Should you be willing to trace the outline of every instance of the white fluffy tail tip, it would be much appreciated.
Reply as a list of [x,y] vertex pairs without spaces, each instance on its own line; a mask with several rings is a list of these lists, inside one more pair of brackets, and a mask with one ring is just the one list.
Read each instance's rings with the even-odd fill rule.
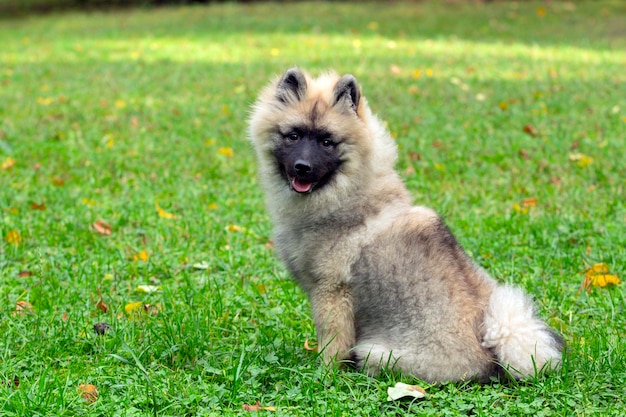
[[483,324],[483,346],[493,350],[501,366],[517,379],[535,375],[540,372],[559,368],[561,362],[563,346],[563,338],[536,317],[532,302],[521,289],[509,286],[500,286],[493,291],[486,309]]

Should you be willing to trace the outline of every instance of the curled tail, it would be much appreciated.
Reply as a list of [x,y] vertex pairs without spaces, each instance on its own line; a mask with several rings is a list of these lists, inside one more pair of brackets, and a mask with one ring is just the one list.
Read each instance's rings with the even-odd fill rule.
[[529,297],[519,288],[508,286],[498,286],[493,292],[485,311],[482,330],[483,336],[483,346],[492,349],[496,356],[499,363],[515,377],[520,378],[533,375],[539,370],[557,369],[560,365],[564,345],[562,337],[550,328],[542,321],[536,317],[533,304]]

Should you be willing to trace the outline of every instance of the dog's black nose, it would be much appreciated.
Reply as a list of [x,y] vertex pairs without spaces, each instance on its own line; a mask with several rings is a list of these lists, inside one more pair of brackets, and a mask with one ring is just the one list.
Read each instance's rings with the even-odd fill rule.
[[312,170],[312,166],[311,165],[308,161],[302,160],[300,159],[295,162],[294,167],[296,171],[296,174],[300,176],[304,176],[310,174]]

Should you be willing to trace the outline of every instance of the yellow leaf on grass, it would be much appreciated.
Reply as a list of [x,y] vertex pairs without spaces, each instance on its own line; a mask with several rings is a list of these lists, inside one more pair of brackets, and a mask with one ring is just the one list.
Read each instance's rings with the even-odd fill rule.
[[530,211],[529,210],[527,207],[522,207],[519,203],[515,202],[514,204],[513,202],[513,210],[516,212],[526,214]]
[[224,156],[228,157],[232,157],[234,156],[234,152],[232,148],[228,147],[222,147],[217,150],[218,154]]
[[47,106],[51,104],[53,99],[50,97],[37,97],[36,101],[37,103],[42,105]]
[[135,291],[139,293],[152,293],[161,290],[161,286],[149,285],[138,285]]
[[600,287],[605,287],[609,285],[619,285],[621,282],[619,278],[617,276],[609,274],[597,274],[599,275],[595,275],[592,279],[592,285],[594,285]]
[[141,261],[145,262],[149,259],[149,255],[150,256],[148,252],[144,250],[141,251],[133,255],[133,261]]
[[1,169],[3,170],[7,170],[13,167],[16,163],[15,159],[11,158],[12,157],[7,157],[2,163],[0,166]]
[[593,287],[598,287],[603,288],[612,285],[617,285],[621,284],[620,278],[615,275],[610,273],[607,263],[599,263],[594,265],[585,271],[584,275],[584,279],[581,287],[589,291]]
[[536,15],[541,18],[543,18],[546,14],[547,12],[545,8],[543,7],[537,7],[536,10]]
[[89,207],[92,207],[96,205],[97,204],[95,201],[95,200],[88,198],[84,198],[81,200],[82,204],[83,204]]
[[159,205],[156,199],[155,202],[155,206],[159,217],[169,219],[175,219],[178,217],[177,216],[162,209]]
[[246,229],[242,227],[237,225],[228,225],[226,228],[227,231],[232,232],[244,232],[245,230]]
[[143,308],[143,303],[140,301],[136,301],[138,302],[133,302],[126,304],[124,308],[127,314],[131,314],[135,312],[141,311]]
[[11,230],[6,233],[6,234],[4,238],[6,242],[14,246],[18,246],[22,243],[22,238],[20,232],[17,230]]
[[568,157],[569,157],[569,161],[576,162],[579,167],[583,168],[592,164],[593,162],[593,158],[581,153],[570,153]]
[[87,384],[81,383],[78,387],[79,392],[86,403],[90,404],[94,402],[98,399],[98,391],[96,386],[91,384]]

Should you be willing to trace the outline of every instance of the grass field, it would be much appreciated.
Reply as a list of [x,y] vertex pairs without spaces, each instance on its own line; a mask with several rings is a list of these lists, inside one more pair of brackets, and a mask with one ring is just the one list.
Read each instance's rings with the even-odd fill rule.
[[[248,414],[244,406],[258,404],[266,415],[626,416],[626,297],[623,285],[596,285],[626,274],[626,5],[616,2],[343,4],[339,3],[238,4],[57,14],[0,20],[0,416],[180,416]],[[328,68],[356,75],[373,109],[385,120],[400,146],[399,169],[416,202],[439,210],[468,252],[502,282],[517,282],[534,296],[541,316],[562,333],[569,347],[560,372],[518,383],[423,385],[429,397],[413,402],[386,402],[386,389],[397,381],[421,383],[395,374],[372,379],[359,373],[324,368],[304,341],[316,339],[307,301],[276,258],[271,245],[271,227],[257,182],[252,151],[246,140],[247,110],[268,78],[296,64],[315,73]],[[598,263],[599,277],[587,272],[590,288],[581,288],[587,270]]]

